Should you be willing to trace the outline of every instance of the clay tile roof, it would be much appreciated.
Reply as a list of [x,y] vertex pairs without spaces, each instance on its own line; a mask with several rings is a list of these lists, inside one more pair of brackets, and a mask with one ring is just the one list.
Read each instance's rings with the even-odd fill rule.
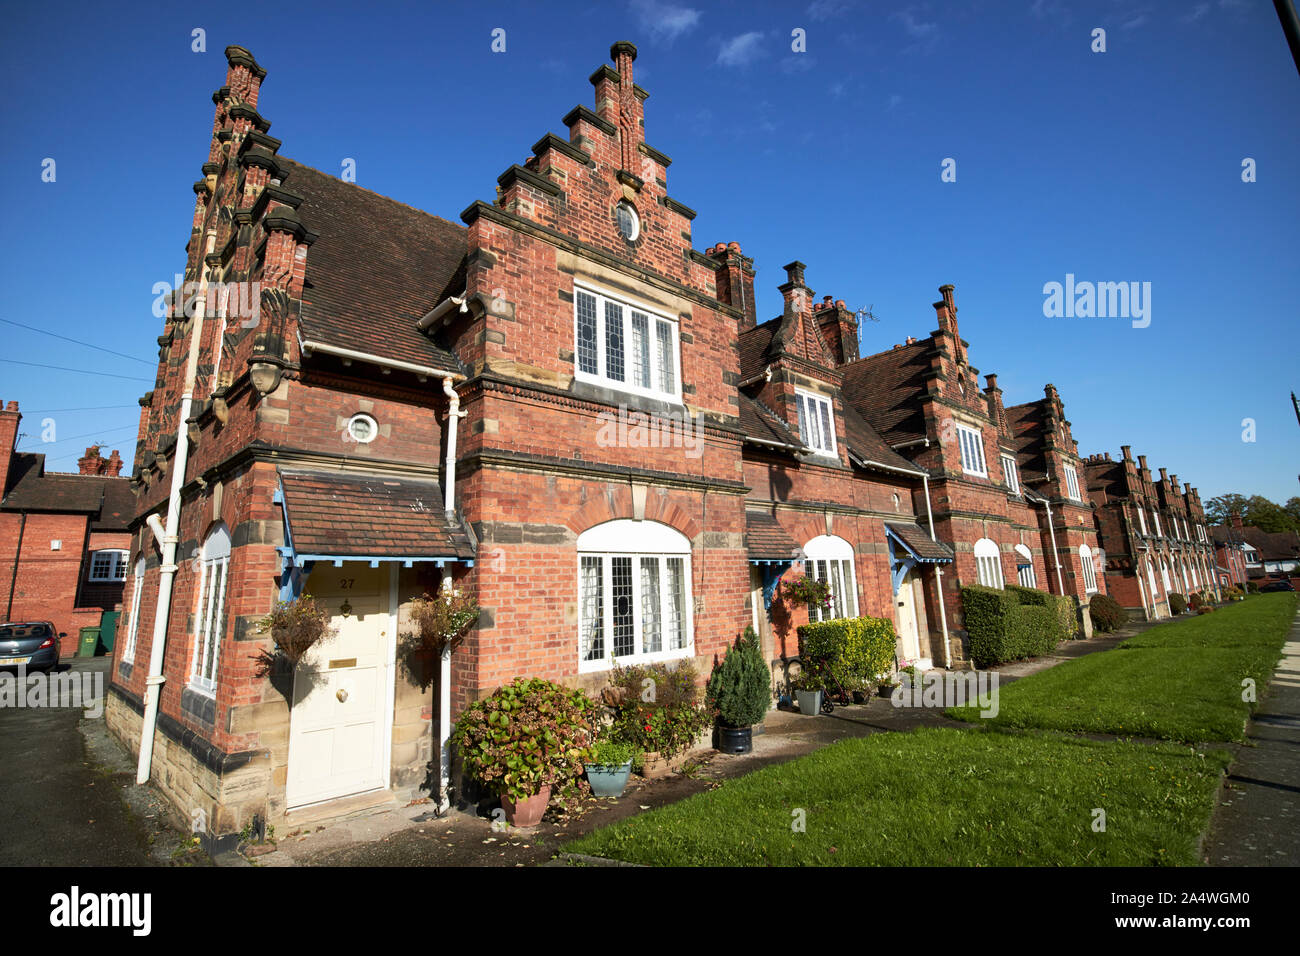
[[947,544],[933,540],[917,523],[911,522],[886,521],[886,527],[901,539],[908,551],[923,562],[930,563],[951,562],[954,558],[953,551]]
[[747,438],[784,445],[793,449],[802,448],[803,444],[790,428],[774,414],[755,399],[741,392],[739,398],[740,424]]
[[300,554],[390,558],[417,557],[473,558],[473,546],[464,530],[446,519],[443,494],[437,482],[378,476],[290,473],[280,474],[293,547]]
[[747,381],[760,374],[773,357],[768,354],[781,322],[781,318],[774,318],[740,334],[738,338],[740,355],[740,381]]
[[17,452],[12,457],[8,488],[0,504],[0,510],[54,513],[79,513],[91,516],[91,530],[126,530],[134,514],[135,500],[127,477],[87,476],[72,474],[45,474],[45,454]]
[[391,359],[453,372],[463,371],[455,356],[415,328],[418,319],[464,286],[465,228],[283,157],[276,157],[287,170],[283,185],[305,197],[298,213],[306,226],[318,236],[308,249],[302,316],[302,338]]
[[894,451],[877,431],[851,405],[845,404],[844,409],[844,417],[847,443],[850,453],[862,461],[920,473],[923,469]]
[[765,512],[747,511],[745,540],[750,560],[792,560],[799,548],[770,513]]
[[870,423],[887,442],[896,443],[925,436],[925,424],[922,416],[920,399],[925,391],[923,374],[931,367],[927,355],[930,345],[929,340],[863,358],[840,367],[839,371],[843,374],[843,394],[856,410]]

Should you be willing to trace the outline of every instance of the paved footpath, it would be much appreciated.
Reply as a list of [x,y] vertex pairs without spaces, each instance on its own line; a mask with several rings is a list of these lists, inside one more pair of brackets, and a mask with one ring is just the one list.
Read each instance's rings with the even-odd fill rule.
[[1240,748],[1229,772],[1203,848],[1204,859],[1212,866],[1300,866],[1300,613],[1290,632],[1268,691],[1246,729],[1246,746]]

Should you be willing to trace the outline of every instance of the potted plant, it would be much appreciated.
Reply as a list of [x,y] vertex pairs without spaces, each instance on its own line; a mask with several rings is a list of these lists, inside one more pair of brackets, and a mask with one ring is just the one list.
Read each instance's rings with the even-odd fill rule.
[[537,678],[519,678],[466,709],[457,724],[454,739],[462,756],[465,771],[500,796],[508,820],[513,826],[529,827],[541,822],[553,787],[579,778],[595,737],[596,704],[584,693]]
[[272,684],[287,698],[291,697],[294,672],[302,659],[313,646],[333,636],[333,630],[329,624],[330,616],[326,610],[318,606],[310,594],[304,593],[292,600],[277,602],[272,613],[257,622],[258,633],[270,633],[273,643],[273,650],[264,649],[253,655],[256,676],[271,679]]
[[815,716],[820,712],[823,692],[826,684],[825,678],[820,669],[812,664],[806,664],[801,667],[801,671],[792,681],[792,685],[799,708],[800,713],[809,716]]
[[600,797],[618,797],[622,796],[630,775],[633,762],[638,754],[636,747],[628,743],[611,739],[604,739],[597,742],[592,749],[592,757],[585,765],[586,775],[594,795]]
[[461,589],[444,588],[435,595],[425,594],[411,601],[408,613],[412,629],[399,636],[400,657],[408,671],[424,689],[431,683],[436,663],[446,648],[455,650],[478,618],[479,608],[474,597],[464,594]]
[[663,776],[671,772],[673,759],[694,746],[699,736],[711,723],[711,718],[700,699],[696,670],[692,662],[684,660],[671,667],[663,663],[613,667],[610,678],[611,687],[601,693],[614,709],[611,737],[632,744],[640,751],[633,768],[648,778]]
[[815,607],[825,610],[831,607],[831,589],[828,581],[818,581],[809,575],[805,574],[786,582],[783,586],[783,595],[793,603],[806,606],[810,608]]
[[899,685],[899,680],[896,674],[891,670],[877,675],[878,691],[878,696],[886,698],[891,697],[894,691]]
[[747,627],[734,646],[727,648],[723,659],[715,668],[709,679],[706,690],[706,700],[710,710],[716,715],[719,749],[726,753],[747,753],[752,751],[752,726],[763,720],[771,701],[771,677],[752,627]]

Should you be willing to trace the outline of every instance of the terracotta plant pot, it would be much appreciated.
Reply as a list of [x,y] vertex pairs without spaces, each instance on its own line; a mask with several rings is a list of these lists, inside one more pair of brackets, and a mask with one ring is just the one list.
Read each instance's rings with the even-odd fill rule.
[[549,802],[551,789],[549,785],[543,787],[539,793],[515,802],[508,794],[501,797],[501,803],[510,825],[518,827],[532,827],[538,825],[541,821]]
[[643,754],[641,771],[642,776],[648,779],[654,779],[666,776],[672,771],[671,763],[658,752],[647,752]]

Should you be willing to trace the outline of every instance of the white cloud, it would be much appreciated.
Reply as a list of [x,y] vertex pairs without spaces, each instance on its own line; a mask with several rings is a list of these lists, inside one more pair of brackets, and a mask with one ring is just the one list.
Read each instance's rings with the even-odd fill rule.
[[933,22],[927,22],[917,17],[914,7],[908,7],[894,14],[894,18],[901,22],[906,32],[915,39],[922,40],[930,38],[938,30],[938,25]]
[[725,66],[745,66],[755,61],[761,53],[761,43],[763,36],[762,32],[750,31],[739,35],[723,43],[717,59],[717,64]]
[[813,0],[807,11],[810,18],[814,20],[826,20],[840,15],[847,11],[851,5],[847,0]]
[[639,25],[650,34],[652,39],[670,43],[678,37],[693,30],[699,22],[701,15],[699,10],[658,0],[631,0],[630,6],[636,15]]

